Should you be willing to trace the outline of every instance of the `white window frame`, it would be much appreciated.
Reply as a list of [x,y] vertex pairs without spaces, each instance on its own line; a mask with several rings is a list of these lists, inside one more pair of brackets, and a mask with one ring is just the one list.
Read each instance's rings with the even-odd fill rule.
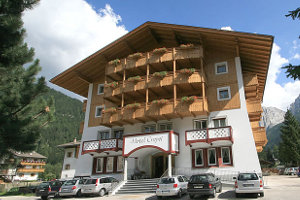
[[[155,126],[155,128],[154,132],[158,131],[157,130],[157,124],[146,124],[148,125],[144,125],[142,128],[142,132],[146,133],[145,131],[145,127]],[[152,132],[147,132],[147,133],[151,133]]]
[[103,134],[101,133],[108,133],[108,138],[107,139],[111,139],[111,134],[110,130],[101,130],[103,131],[98,131],[98,140],[106,140],[104,139],[102,139],[101,135]]
[[[222,101],[229,100],[231,99],[231,95],[230,86],[226,86],[226,87],[217,88],[217,95],[218,101]],[[220,91],[222,90],[227,90],[228,92],[228,98],[220,98]]]
[[[97,95],[105,94],[104,93],[104,84],[98,84],[97,91]],[[103,87],[103,92],[102,93],[98,92],[100,91],[100,87]]]
[[[169,131],[173,130],[173,123],[171,122],[166,122],[164,123],[158,123],[158,131]],[[171,127],[171,130],[162,130],[160,129],[160,125],[165,125],[166,126],[171,125],[172,129]]]
[[118,129],[112,129],[112,133],[111,131],[112,135],[111,133],[111,138],[117,138],[115,132],[116,131],[123,131],[122,137],[118,139],[122,139],[124,135],[124,129],[120,128],[116,128]]
[[[118,156],[117,159],[117,171],[119,172],[124,170],[124,158],[123,156]],[[119,157],[122,157],[123,158],[122,161],[122,166],[121,164],[122,168],[120,170],[119,166]]]
[[[103,111],[105,108],[105,106],[96,106],[95,113],[95,117],[97,118],[102,117]],[[100,116],[97,116],[97,112],[98,108],[102,108],[102,111]]]
[[[195,124],[198,120],[198,122],[202,121],[206,121],[206,128],[208,128],[208,119],[194,119],[193,122],[193,129],[196,130],[196,125]],[[200,129],[202,130],[204,128]],[[202,126],[202,124],[200,125]]]
[[[207,149],[207,160],[208,166],[216,166],[217,164],[217,153],[216,148],[211,148]],[[215,163],[213,164],[211,164],[209,160],[211,160],[209,158],[209,154],[210,150],[214,150],[215,152]]]
[[227,117],[225,116],[222,117],[222,116],[219,117],[211,118],[212,124],[214,129],[215,128],[221,128],[222,126],[221,127],[219,122],[219,127],[215,127],[214,120],[226,119],[225,120],[225,127],[228,126]]
[[[221,147],[221,152],[222,164],[231,164],[231,160],[230,149],[229,147]],[[223,149],[228,149],[229,161],[228,163],[225,163],[223,159]]]
[[[102,158],[97,158],[96,169],[96,173],[102,173],[103,171],[103,167],[104,161],[103,163],[104,159]],[[100,159],[101,165],[101,170],[98,170],[98,165]]]
[[[227,74],[228,72],[228,65],[227,61],[222,62],[216,63],[215,64],[215,73],[216,75]],[[223,66],[221,65],[225,65],[226,68],[226,72],[222,72],[218,73],[218,70],[217,70],[219,66]]]
[[[108,157],[106,159],[106,172],[113,172],[114,164],[114,157]],[[108,169],[108,165],[109,161],[108,163],[109,159],[110,158],[112,159],[112,166],[111,164],[112,168],[111,170]]]
[[[203,149],[198,149],[194,151],[194,157],[195,167],[203,167],[204,165],[204,164]],[[202,159],[202,164],[201,165],[197,164],[197,160],[196,153],[197,151],[201,151]]]

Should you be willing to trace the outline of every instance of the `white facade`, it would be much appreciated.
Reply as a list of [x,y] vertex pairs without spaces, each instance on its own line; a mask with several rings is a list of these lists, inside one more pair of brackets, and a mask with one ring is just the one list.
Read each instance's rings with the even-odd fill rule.
[[[178,133],[178,138],[174,136],[171,143],[167,142],[168,137],[162,134],[161,140],[159,145],[160,149],[151,146],[151,140],[145,142],[141,141],[144,136],[133,136],[130,138],[136,140],[136,143],[142,143],[148,147],[142,149],[140,144],[131,144],[128,141],[123,144],[128,146],[124,146],[123,153],[127,157],[123,173],[112,173],[98,174],[93,173],[93,167],[94,158],[105,158],[109,157],[122,156],[122,151],[108,151],[100,153],[95,152],[82,154],[83,142],[94,140],[99,140],[98,135],[98,131],[111,130],[103,126],[93,127],[88,127],[89,115],[93,87],[90,83],[86,110],[84,126],[79,155],[74,176],[93,176],[112,175],[119,179],[123,179],[132,178],[135,173],[142,172],[144,177],[153,177],[155,174],[154,167],[158,168],[160,165],[152,164],[159,161],[159,159],[163,159],[161,162],[168,160],[168,164],[163,164],[164,167],[173,168],[169,173],[182,174],[189,176],[196,173],[205,172],[213,172],[217,174],[234,174],[240,171],[255,171],[261,174],[261,170],[246,106],[245,94],[244,89],[240,58],[236,56],[235,62],[240,98],[240,108],[236,109],[210,112],[208,116],[201,116],[180,118],[172,119],[168,121],[148,122],[144,124],[140,123],[132,125],[124,125],[124,127],[115,127],[111,128],[122,128],[124,131],[124,136],[135,134],[143,134],[143,126],[164,123],[172,123],[172,131]],[[228,131],[232,130],[231,140],[221,140],[208,143],[200,142],[187,145],[185,141],[186,139],[186,131],[195,129],[193,124],[195,119],[203,119],[207,120],[207,128],[215,128],[213,120],[217,118],[225,118],[226,126],[229,126]],[[223,149],[230,150],[230,160],[227,165],[214,165],[206,167],[197,167],[193,166],[194,153],[199,149],[202,154],[202,160],[206,156],[205,162],[208,162],[209,155],[203,155],[203,153],[211,152],[215,152],[215,162],[219,162],[223,157]],[[178,153],[174,152],[172,154],[174,161],[170,162],[171,156],[160,158],[154,156],[159,155],[165,150],[169,148],[171,145],[174,151],[177,147]],[[154,146],[157,141],[152,142]],[[133,154],[127,155],[130,151]],[[124,173],[128,177],[123,177]]]
[[74,148],[65,148],[65,152],[63,166],[61,175],[61,179],[70,179],[74,178],[77,161],[77,159],[75,155],[76,147],[72,147]]

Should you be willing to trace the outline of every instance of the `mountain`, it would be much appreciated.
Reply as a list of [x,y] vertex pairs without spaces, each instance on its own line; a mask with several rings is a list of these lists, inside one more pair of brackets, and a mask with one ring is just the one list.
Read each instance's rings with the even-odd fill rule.
[[82,102],[78,100],[65,95],[64,94],[53,89],[49,88],[49,92],[41,97],[46,99],[50,97],[54,97],[55,103],[55,120],[48,125],[43,131],[37,147],[37,152],[47,157],[47,162],[46,169],[45,173],[49,173],[56,174],[56,176],[60,176],[64,155],[63,149],[58,149],[57,145],[73,141],[75,137],[79,140],[81,136],[78,134],[79,130],[80,122],[84,119],[84,115],[82,111]]
[[275,107],[263,107],[263,113],[262,115],[264,123],[266,130],[273,127],[278,124],[283,122],[284,120],[285,111],[283,111]]
[[299,120],[300,120],[300,95],[296,98],[295,102],[290,105],[290,109],[293,115]]

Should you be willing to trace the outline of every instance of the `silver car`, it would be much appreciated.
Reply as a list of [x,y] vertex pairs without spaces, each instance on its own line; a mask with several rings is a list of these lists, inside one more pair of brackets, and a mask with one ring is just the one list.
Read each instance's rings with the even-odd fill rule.
[[156,194],[158,198],[162,198],[164,196],[176,196],[180,197],[183,195],[181,194],[187,193],[187,190],[188,180],[185,176],[181,175],[176,175],[178,176],[166,177],[162,177],[158,183],[157,184]]
[[263,184],[263,180],[262,179],[257,173],[253,172],[247,172],[243,173],[239,173],[237,179],[235,176],[234,179],[236,179],[235,184],[235,191],[236,197],[240,197],[241,194],[255,194],[257,198],[258,194],[260,194],[260,198],[264,196]]
[[118,180],[112,177],[105,177],[101,178],[93,178],[87,179],[83,186],[81,190],[82,194],[87,195],[97,195],[101,197],[108,193],[108,192],[112,190],[112,185],[118,183]]
[[69,180],[64,183],[61,187],[59,191],[59,196],[75,196],[80,197],[81,195],[81,188],[84,183],[85,180],[81,179],[75,179],[73,180]]

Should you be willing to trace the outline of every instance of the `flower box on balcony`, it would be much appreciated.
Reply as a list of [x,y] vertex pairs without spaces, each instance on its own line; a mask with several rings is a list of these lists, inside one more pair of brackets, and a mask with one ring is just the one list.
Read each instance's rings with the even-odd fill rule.
[[168,103],[168,100],[164,99],[160,99],[158,100],[153,100],[151,103],[151,104],[160,106],[164,105]]
[[182,49],[190,49],[194,47],[194,44],[181,44],[179,47]]
[[129,82],[137,82],[142,80],[143,79],[139,76],[133,76],[135,77],[131,77],[127,79]]
[[197,98],[196,96],[185,96],[181,98],[181,101],[186,103],[190,103],[194,102]]
[[121,60],[120,62],[120,59],[114,59],[116,60],[112,60],[107,63],[110,65],[114,65],[115,66],[119,64],[120,64]]
[[113,81],[115,82],[108,83],[107,86],[113,88],[117,88],[119,84],[117,81]]
[[195,68],[183,68],[185,69],[181,69],[179,72],[182,74],[190,75],[191,74],[195,72]]
[[132,59],[136,60],[144,56],[143,55],[143,54],[138,52],[133,54],[132,54],[128,56],[128,59]]
[[142,105],[139,103],[131,103],[133,104],[129,104],[124,107],[127,109],[136,109],[140,107]]
[[163,53],[167,52],[167,48],[163,47],[161,48],[157,48],[152,51],[154,55],[155,54],[165,54]]
[[168,74],[167,71],[160,71],[162,72],[157,72],[153,73],[153,77],[163,78],[164,77]]
[[115,113],[117,111],[116,107],[111,107],[106,109],[105,108],[104,113]]

